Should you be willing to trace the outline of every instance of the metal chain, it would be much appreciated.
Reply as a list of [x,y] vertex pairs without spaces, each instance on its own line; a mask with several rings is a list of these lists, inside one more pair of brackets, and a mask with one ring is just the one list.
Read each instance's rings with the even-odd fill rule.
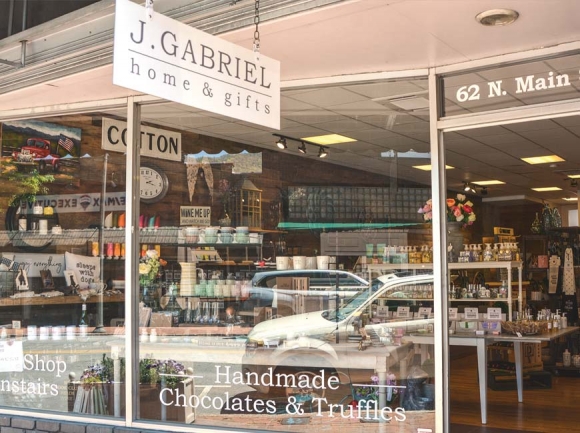
[[255,53],[257,57],[260,51],[260,41],[259,24],[260,20],[259,11],[260,2],[259,0],[255,0],[255,12],[254,21],[255,25],[254,38],[253,48]]

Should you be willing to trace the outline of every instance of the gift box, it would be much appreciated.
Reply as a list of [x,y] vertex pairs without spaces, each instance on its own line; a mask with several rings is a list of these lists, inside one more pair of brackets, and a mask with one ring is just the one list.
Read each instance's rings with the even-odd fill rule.
[[546,255],[538,255],[538,268],[548,268],[548,256]]

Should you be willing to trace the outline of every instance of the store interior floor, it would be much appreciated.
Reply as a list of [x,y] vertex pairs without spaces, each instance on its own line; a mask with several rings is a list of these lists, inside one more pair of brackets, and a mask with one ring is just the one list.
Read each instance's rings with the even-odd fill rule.
[[552,375],[552,384],[550,389],[534,389],[524,390],[524,403],[517,403],[517,390],[495,391],[488,387],[488,423],[484,427],[481,423],[477,371],[477,361],[475,350],[452,347],[450,363],[451,379],[451,433],[491,433],[536,432],[552,433],[557,432],[580,432],[580,417],[578,413],[578,402],[580,398],[580,377],[568,377]]

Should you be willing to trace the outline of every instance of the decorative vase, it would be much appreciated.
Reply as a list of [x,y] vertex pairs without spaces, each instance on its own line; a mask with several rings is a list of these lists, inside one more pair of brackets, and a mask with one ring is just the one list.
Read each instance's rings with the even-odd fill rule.
[[[459,255],[460,251],[462,251],[464,242],[464,236],[462,228],[463,224],[459,222],[447,222],[447,233],[448,253],[451,253],[449,261],[457,262]],[[449,245],[452,247],[451,251],[449,251]]]
[[534,234],[540,234],[542,230],[542,225],[539,218],[538,212],[536,212],[534,221],[533,222],[531,226],[531,232]]

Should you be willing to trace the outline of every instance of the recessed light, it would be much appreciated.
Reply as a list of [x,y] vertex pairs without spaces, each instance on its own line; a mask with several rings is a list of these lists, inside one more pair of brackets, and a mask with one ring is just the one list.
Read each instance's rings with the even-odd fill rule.
[[509,9],[492,9],[480,13],[474,18],[481,24],[485,26],[501,26],[510,24],[517,20],[520,14],[517,11]]
[[472,181],[471,183],[482,186],[495,185],[505,184],[505,182],[497,180],[490,180],[486,181]]
[[565,161],[564,159],[556,155],[547,155],[545,156],[530,157],[524,158],[520,158],[525,162],[526,162],[530,164],[541,164],[546,163],[561,162]]
[[[413,168],[425,171],[431,171],[432,169],[431,165],[429,164],[427,165],[422,165],[412,166]],[[455,167],[447,165],[446,164],[446,169],[454,169]]]
[[568,201],[578,201],[578,197],[567,197],[563,198],[563,200]]
[[300,139],[313,143],[323,145],[329,145],[343,143],[356,142],[356,139],[351,138],[337,134],[329,134],[327,135],[316,136],[308,137],[303,137]]
[[562,190],[561,188],[557,187],[541,187],[537,188],[530,188],[533,190],[539,192],[558,191]]

